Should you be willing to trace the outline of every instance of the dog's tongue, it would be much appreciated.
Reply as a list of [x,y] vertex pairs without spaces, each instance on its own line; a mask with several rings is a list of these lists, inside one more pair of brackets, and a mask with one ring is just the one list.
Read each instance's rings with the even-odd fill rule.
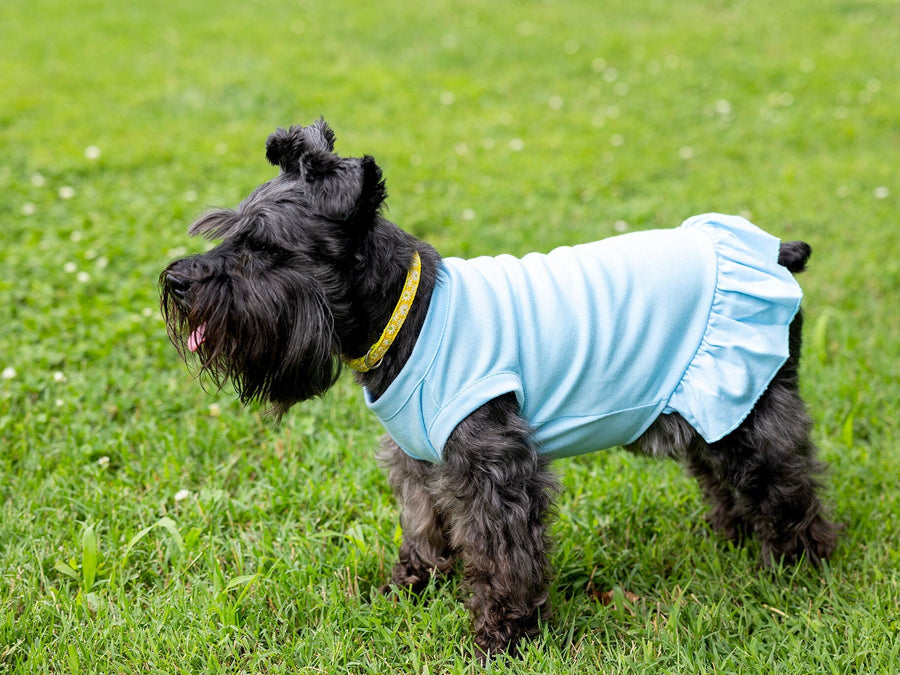
[[204,323],[199,326],[191,332],[188,341],[188,348],[192,353],[196,352],[205,340],[205,334],[206,324]]

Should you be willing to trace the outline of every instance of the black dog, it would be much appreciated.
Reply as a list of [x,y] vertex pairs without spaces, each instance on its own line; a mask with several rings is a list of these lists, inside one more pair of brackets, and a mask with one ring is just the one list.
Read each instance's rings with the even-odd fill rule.
[[[823,516],[815,474],[822,470],[809,435],[811,423],[797,389],[800,336],[799,289],[788,272],[802,269],[811,251],[804,242],[779,243],[742,219],[719,218],[775,250],[753,287],[775,288],[739,324],[775,324],[774,332],[733,344],[712,344],[708,334],[728,279],[692,272],[708,261],[715,269],[722,244],[706,244],[707,220],[679,229],[636,234],[522,259],[442,260],[435,250],[386,220],[381,213],[387,190],[373,158],[342,158],[334,153],[334,133],[322,119],[311,126],[277,130],[267,139],[266,156],[282,173],[257,188],[236,210],[213,210],[191,226],[190,233],[223,241],[207,253],[177,260],[160,275],[161,304],[171,338],[183,357],[196,352],[203,370],[220,385],[231,379],[243,402],[266,401],[279,417],[297,402],[323,394],[336,380],[344,363],[356,369],[368,403],[389,429],[380,457],[400,505],[404,539],[391,583],[419,593],[434,574],[448,574],[459,557],[472,594],[471,609],[476,642],[484,655],[514,650],[519,639],[536,634],[540,615],[548,613],[548,517],[557,485],[548,465],[552,457],[622,444],[639,453],[682,460],[711,505],[710,524],[734,540],[753,533],[761,543],[764,564],[805,558],[816,565],[834,550],[838,528]],[[606,252],[608,263],[590,267],[580,256]],[[459,308],[448,305],[448,291],[468,296]],[[742,362],[766,362],[762,376]],[[779,319],[758,321],[756,312],[779,314]],[[585,283],[570,275],[582,266],[587,269]],[[614,306],[628,310],[621,316],[604,316]],[[664,260],[670,248],[678,258],[676,266]],[[626,271],[633,258],[639,280]],[[641,363],[637,377],[625,371]],[[599,302],[595,316],[582,316]]]

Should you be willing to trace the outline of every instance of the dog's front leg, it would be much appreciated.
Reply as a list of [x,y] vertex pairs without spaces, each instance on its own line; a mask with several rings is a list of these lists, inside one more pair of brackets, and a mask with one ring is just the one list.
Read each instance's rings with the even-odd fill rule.
[[503,651],[515,653],[518,640],[537,634],[539,618],[549,612],[548,585],[549,567],[546,522],[557,484],[549,468],[549,459],[538,454],[531,440],[531,430],[518,414],[518,407],[513,397],[505,396],[490,402],[470,415],[455,429],[444,449],[444,462],[440,465],[436,496],[439,510],[447,515],[450,525],[451,545],[462,554],[465,565],[465,578],[472,591],[471,612],[476,644],[482,652],[482,659]]
[[404,538],[400,548],[398,561],[394,565],[391,577],[391,585],[407,589],[417,594],[423,591],[434,573],[446,575],[452,567],[452,552],[449,546],[444,520],[436,509],[432,493],[436,469],[433,464],[414,459],[406,454],[390,436],[384,436],[382,444],[382,449],[378,456],[379,463],[386,472],[388,480],[400,507],[400,521]]

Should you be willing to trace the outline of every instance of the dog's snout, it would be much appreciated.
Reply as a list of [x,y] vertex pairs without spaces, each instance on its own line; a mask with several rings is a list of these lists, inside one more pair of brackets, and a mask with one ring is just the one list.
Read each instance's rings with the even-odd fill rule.
[[186,277],[172,270],[167,270],[164,275],[164,280],[167,285],[174,289],[184,287],[189,283]]
[[179,297],[185,297],[192,285],[210,276],[212,272],[205,263],[195,256],[173,262],[161,275],[161,281],[171,293]]
[[165,274],[164,281],[172,294],[182,300],[186,298],[190,283],[188,279],[170,271]]
[[190,274],[190,269],[182,271],[178,266],[178,262],[162,273],[161,278],[161,285],[163,286],[165,294],[183,311],[187,310],[190,305],[190,300],[191,290],[193,283],[193,278]]

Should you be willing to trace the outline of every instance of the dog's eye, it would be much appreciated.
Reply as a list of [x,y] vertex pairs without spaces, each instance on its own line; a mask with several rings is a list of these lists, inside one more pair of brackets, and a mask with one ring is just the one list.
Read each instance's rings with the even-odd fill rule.
[[279,248],[269,243],[256,239],[247,238],[243,243],[244,251],[249,255],[268,257],[271,257],[277,254]]
[[261,241],[256,239],[247,239],[244,243],[240,255],[241,264],[244,269],[259,269],[260,266],[276,266],[283,260],[286,255],[284,249]]

